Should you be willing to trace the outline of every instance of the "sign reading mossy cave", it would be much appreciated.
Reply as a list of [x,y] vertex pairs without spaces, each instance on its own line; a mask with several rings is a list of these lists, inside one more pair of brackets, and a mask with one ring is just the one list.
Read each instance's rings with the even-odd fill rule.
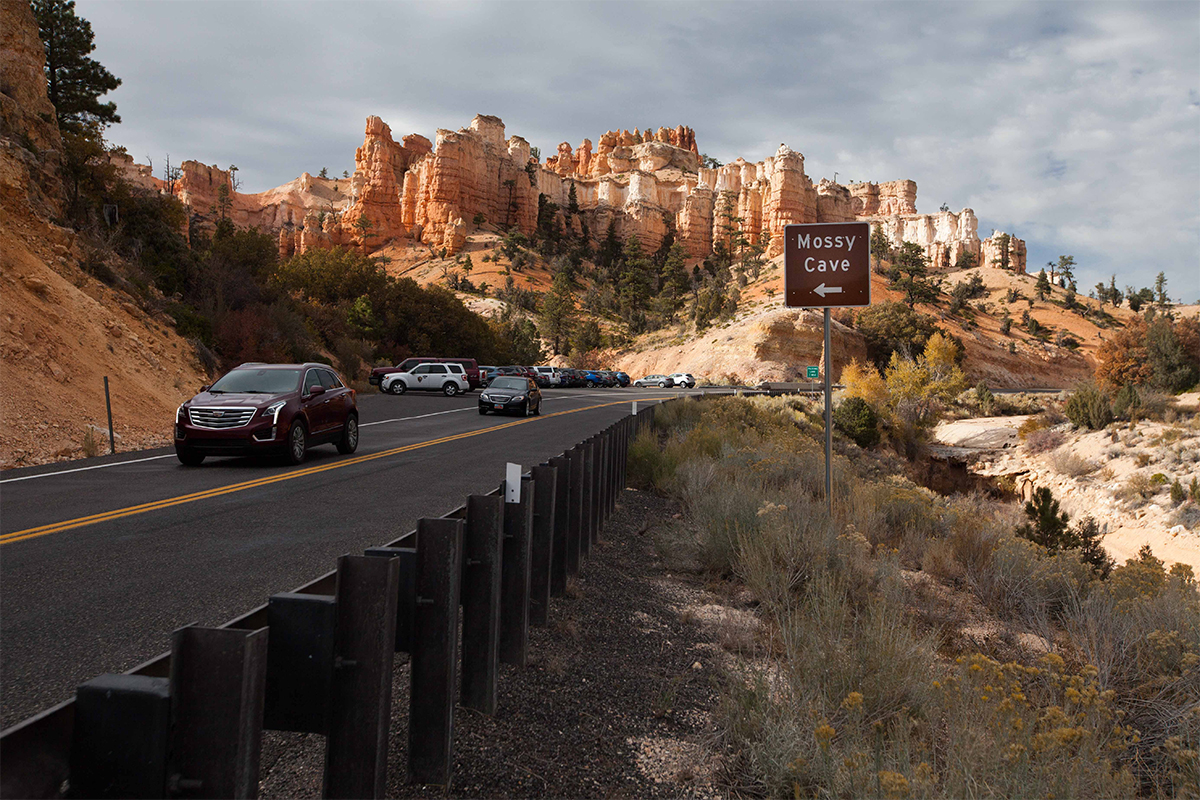
[[870,226],[867,222],[790,225],[785,227],[784,241],[785,265],[785,306],[801,308],[858,307],[870,305]]

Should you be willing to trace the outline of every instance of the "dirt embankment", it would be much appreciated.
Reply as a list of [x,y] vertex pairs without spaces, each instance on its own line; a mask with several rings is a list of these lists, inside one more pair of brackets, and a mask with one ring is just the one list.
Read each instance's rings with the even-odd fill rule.
[[79,268],[83,248],[75,234],[31,213],[26,205],[10,202],[12,195],[6,192],[0,208],[0,381],[0,467],[24,466],[109,452],[103,377],[109,377],[117,451],[169,445],[174,410],[207,379],[192,346],[175,332],[168,318],[150,315],[136,305],[133,298],[98,281]]

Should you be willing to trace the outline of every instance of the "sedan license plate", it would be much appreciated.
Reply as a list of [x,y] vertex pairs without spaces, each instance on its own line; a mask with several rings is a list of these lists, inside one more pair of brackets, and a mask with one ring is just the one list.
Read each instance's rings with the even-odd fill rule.
[[494,409],[502,409],[504,408],[504,404],[498,403],[494,404]]

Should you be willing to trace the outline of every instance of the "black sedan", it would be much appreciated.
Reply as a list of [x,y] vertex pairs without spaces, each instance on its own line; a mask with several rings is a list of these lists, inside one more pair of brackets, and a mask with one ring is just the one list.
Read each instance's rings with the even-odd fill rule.
[[503,413],[517,413],[524,417],[530,414],[535,416],[540,415],[542,398],[540,390],[533,379],[517,376],[507,376],[501,375],[493,379],[485,391],[480,394],[478,407],[480,415],[485,415],[490,412]]

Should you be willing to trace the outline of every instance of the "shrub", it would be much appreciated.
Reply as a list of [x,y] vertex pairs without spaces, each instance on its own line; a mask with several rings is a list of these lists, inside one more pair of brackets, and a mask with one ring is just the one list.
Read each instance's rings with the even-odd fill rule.
[[1146,546],[1123,566],[1114,568],[1108,580],[1084,598],[1075,601],[1067,617],[1067,628],[1087,662],[1094,666],[1099,687],[1111,693],[1113,706],[1125,714],[1124,725],[1139,731],[1130,759],[1144,785],[1159,787],[1158,794],[1173,794],[1165,789],[1174,785],[1178,796],[1195,796],[1196,765],[1193,756],[1181,753],[1181,741],[1193,748],[1200,732],[1194,709],[1200,697],[1197,667],[1200,662],[1200,605],[1191,568],[1177,563],[1168,571]]
[[1116,495],[1119,499],[1126,501],[1137,501],[1149,499],[1159,492],[1159,488],[1145,473],[1133,473],[1126,480],[1125,484],[1117,490]]
[[1113,420],[1113,413],[1108,398],[1094,384],[1083,384],[1076,389],[1067,402],[1064,410],[1070,421],[1078,427],[1086,427],[1093,430],[1098,430],[1107,426]]
[[854,441],[861,447],[869,447],[878,443],[880,439],[878,424],[878,416],[868,403],[860,397],[848,397],[833,410],[832,419],[835,427]]
[[1034,415],[1024,420],[1018,428],[1018,437],[1023,441],[1033,432],[1047,428],[1051,425],[1046,418],[1040,415]]
[[1119,419],[1131,419],[1136,415],[1140,404],[1140,397],[1135,387],[1129,383],[1117,389],[1112,401],[1112,414]]
[[886,368],[893,354],[898,352],[904,357],[915,360],[933,334],[938,330],[932,317],[917,313],[902,302],[886,301],[864,309],[856,315],[856,329],[866,338],[869,359],[881,370]]
[[1029,453],[1038,454],[1058,448],[1065,442],[1065,436],[1061,431],[1045,428],[1032,431],[1025,438],[1025,445]]
[[975,398],[981,413],[987,416],[992,416],[995,414],[997,405],[995,396],[984,382],[980,381],[975,388]]
[[1051,454],[1050,463],[1054,470],[1062,474],[1076,478],[1088,475],[1098,469],[1098,465],[1091,461],[1078,455],[1066,448],[1058,448]]
[[1173,503],[1176,504],[1182,503],[1187,497],[1187,492],[1177,477],[1170,486],[1170,496]]
[[1034,490],[1032,499],[1025,504],[1024,513],[1030,521],[1018,527],[1017,534],[1054,552],[1061,548],[1067,532],[1068,516],[1065,512],[1060,512],[1059,502],[1055,500],[1049,488],[1039,487]]

